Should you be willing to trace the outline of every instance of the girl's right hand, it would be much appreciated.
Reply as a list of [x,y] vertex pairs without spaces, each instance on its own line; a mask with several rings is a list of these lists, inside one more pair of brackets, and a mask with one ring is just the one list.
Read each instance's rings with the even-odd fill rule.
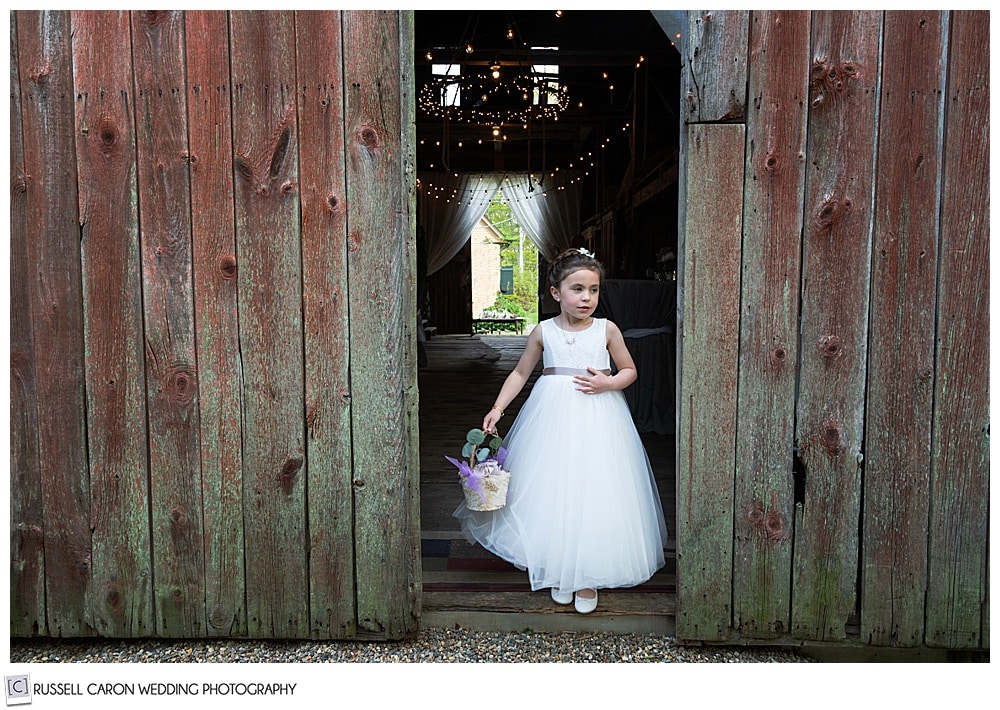
[[496,425],[502,415],[502,414],[494,408],[488,412],[483,421],[483,431],[489,433],[496,433]]

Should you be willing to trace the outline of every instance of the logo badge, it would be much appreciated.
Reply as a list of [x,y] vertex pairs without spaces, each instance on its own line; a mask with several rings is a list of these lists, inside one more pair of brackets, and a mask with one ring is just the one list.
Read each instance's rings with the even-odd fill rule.
[[29,675],[21,675],[5,676],[6,701],[8,706],[13,705],[31,704],[31,688],[29,680]]

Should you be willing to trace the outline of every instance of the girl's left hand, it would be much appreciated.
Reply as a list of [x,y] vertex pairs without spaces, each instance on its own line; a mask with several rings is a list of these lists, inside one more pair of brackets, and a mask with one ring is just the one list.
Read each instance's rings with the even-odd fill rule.
[[577,390],[586,394],[597,394],[613,390],[613,384],[610,376],[592,367],[588,367],[588,371],[592,373],[589,377],[580,375],[574,376],[574,382],[577,386]]

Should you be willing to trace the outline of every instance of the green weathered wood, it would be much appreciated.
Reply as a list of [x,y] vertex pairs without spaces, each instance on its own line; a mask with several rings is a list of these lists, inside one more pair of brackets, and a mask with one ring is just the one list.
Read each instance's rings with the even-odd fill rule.
[[733,471],[735,467],[739,325],[739,296],[745,127],[738,124],[722,125],[695,125],[687,128],[684,179],[687,195],[679,326],[682,359],[677,498],[677,636],[682,639],[723,641],[731,636],[732,608]]
[[38,401],[31,313],[31,289],[26,197],[26,179],[21,121],[21,101],[19,81],[16,19],[13,12],[10,17],[10,162],[11,166],[10,207],[10,495],[10,635],[19,637],[47,635],[45,616],[45,575],[43,533],[44,518],[41,491]]
[[[415,43],[414,11],[401,11],[398,49],[400,118],[400,160],[403,201],[399,226],[404,249],[404,265],[403,343],[405,350],[404,372],[410,373],[408,386],[404,394],[404,409],[406,414],[407,466],[409,477],[408,504],[408,584],[399,590],[405,610],[419,621],[422,614],[423,585],[420,513],[421,509],[420,492],[421,472],[419,399],[418,382],[418,338],[417,331],[420,306],[417,287],[416,198],[417,165],[416,160],[416,94],[415,74],[409,59],[413,55]],[[407,620],[411,636],[416,630],[414,624]],[[412,318],[405,318],[406,313],[412,314]]]
[[202,516],[197,371],[195,349],[187,122],[183,40],[184,18],[180,11],[131,12],[136,105],[136,133],[142,266],[151,507],[156,635],[163,637],[202,637],[205,631],[204,542]]
[[401,122],[413,114],[400,108],[403,98],[412,103],[412,63],[406,60],[412,50],[412,17],[395,11],[351,11],[343,18],[347,202],[352,426],[354,463],[355,541],[358,634],[395,639],[415,633],[418,626],[420,574],[415,499],[419,499],[419,472],[412,448],[416,424],[411,420],[416,379],[410,339],[403,325],[416,318],[411,291],[415,289],[412,257],[413,239],[410,189],[402,166],[413,148],[403,145],[403,135],[411,135],[412,127]]
[[310,148],[300,152],[302,219],[303,312],[305,336],[305,374],[309,524],[310,628],[313,638],[347,638],[355,636],[353,511],[349,334],[347,291],[347,239],[344,137],[343,132],[343,79],[340,12],[296,12],[296,61],[298,69],[298,108],[300,143]]
[[247,634],[245,583],[243,498],[242,399],[234,212],[232,134],[230,92],[228,14],[221,11],[189,11],[185,13],[186,58],[193,269],[200,431],[207,636],[242,636]]
[[88,603],[91,576],[90,487],[87,462],[84,393],[83,317],[79,218],[73,116],[73,84],[69,12],[16,12],[24,164],[27,258],[32,276],[28,277],[37,409],[39,471],[43,510],[42,528],[45,559],[45,625],[50,636],[84,636],[94,633]]
[[686,54],[682,79],[683,84],[682,101],[686,101],[685,118],[687,123],[727,121],[732,122],[743,121],[747,112],[747,52],[750,13],[746,11],[688,11],[689,34],[684,43]]
[[872,199],[881,12],[814,12],[812,18],[812,48],[804,222],[800,368],[796,426],[797,453],[802,467],[796,509],[792,596],[792,636],[805,640],[837,640],[846,638],[846,624],[855,616],[858,553],[867,330],[871,244]]
[[914,646],[923,642],[926,591],[932,403],[934,388],[934,329],[941,163],[941,128],[943,124],[945,78],[944,59],[948,29],[947,12],[886,12],[883,46],[883,81],[881,89],[875,203],[867,417],[865,441],[864,509],[862,550],[861,639],[873,645]]
[[76,130],[83,268],[84,315],[83,332],[86,356],[87,435],[91,488],[92,589],[91,610],[94,626],[102,636],[139,637],[154,633],[149,518],[148,457],[146,420],[133,92],[128,12],[73,11],[72,18],[74,92],[76,99]]
[[989,333],[989,160],[990,67],[989,56],[989,12],[952,12],[948,59],[947,122],[945,127],[937,310],[936,369],[931,464],[927,607],[925,640],[926,645],[959,648],[987,647],[982,624],[988,619],[989,457]]
[[302,300],[299,216],[298,135],[296,116],[294,17],[292,11],[235,11],[230,14],[235,215],[238,269],[240,346],[243,382],[243,448],[245,544],[248,633],[253,637],[301,638],[309,636],[305,441]]
[[751,18],[745,183],[743,253],[741,288],[740,359],[734,515],[734,571],[733,598],[735,626],[745,638],[774,638],[789,632],[791,564],[793,541],[793,484],[794,408],[798,353],[799,282],[806,139],[810,19],[808,12],[753,12]]

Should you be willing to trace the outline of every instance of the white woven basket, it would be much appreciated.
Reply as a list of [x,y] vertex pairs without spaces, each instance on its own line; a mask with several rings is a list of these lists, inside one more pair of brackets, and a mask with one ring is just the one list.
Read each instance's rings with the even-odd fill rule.
[[501,470],[494,464],[483,463],[475,465],[474,470],[478,473],[484,473],[479,479],[483,496],[475,489],[468,486],[467,479],[461,481],[463,489],[466,505],[472,511],[491,511],[500,509],[505,506],[511,472]]

